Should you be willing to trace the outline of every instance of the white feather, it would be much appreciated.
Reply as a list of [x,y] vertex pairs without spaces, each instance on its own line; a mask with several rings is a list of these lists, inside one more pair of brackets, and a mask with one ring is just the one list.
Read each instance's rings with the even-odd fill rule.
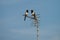
[[26,14],[27,15],[28,15],[27,11]]

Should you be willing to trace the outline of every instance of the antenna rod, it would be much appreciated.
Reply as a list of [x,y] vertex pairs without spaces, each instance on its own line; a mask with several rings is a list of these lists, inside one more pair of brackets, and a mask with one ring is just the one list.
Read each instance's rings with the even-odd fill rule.
[[37,40],[39,40],[39,26],[37,24]]

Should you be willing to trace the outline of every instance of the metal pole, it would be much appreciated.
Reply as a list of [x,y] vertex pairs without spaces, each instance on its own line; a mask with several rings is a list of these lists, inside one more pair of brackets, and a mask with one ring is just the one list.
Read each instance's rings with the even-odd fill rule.
[[39,40],[39,27],[37,23],[37,40]]

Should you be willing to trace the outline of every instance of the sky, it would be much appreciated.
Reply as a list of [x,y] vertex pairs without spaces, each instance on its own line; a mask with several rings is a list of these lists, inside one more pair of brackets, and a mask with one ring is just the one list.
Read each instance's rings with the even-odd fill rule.
[[39,20],[40,18],[40,27],[39,25],[40,31],[40,40],[60,40],[60,0],[0,0],[0,40],[36,40],[36,27],[33,26],[33,21],[32,23],[31,19],[27,18],[26,22],[25,20],[24,22],[24,18],[23,14],[24,14],[26,9],[30,10],[29,11],[29,16],[30,14],[31,16],[30,11],[32,8],[36,13],[37,14],[41,14],[38,16],[40,16]]

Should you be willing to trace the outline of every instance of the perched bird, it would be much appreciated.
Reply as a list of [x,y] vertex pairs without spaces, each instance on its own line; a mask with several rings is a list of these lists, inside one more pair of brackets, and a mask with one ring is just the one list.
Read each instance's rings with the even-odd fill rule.
[[24,20],[25,22],[27,15],[28,17],[28,10],[26,10],[24,17],[25,15]]
[[32,9],[31,12],[31,13],[35,20],[37,20],[37,18],[35,13]]

